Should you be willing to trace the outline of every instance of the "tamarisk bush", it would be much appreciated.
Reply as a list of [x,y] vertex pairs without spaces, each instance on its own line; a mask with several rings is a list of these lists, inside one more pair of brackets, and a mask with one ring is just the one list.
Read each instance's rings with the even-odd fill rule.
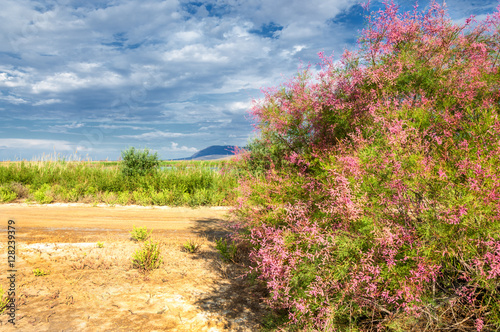
[[252,144],[254,148],[241,158],[246,174],[240,184],[240,199],[234,214],[239,215],[240,240],[251,243],[252,270],[265,282],[269,291],[268,303],[274,310],[288,313],[288,328],[325,331],[370,330],[404,331],[449,329],[487,331],[500,328],[500,38],[500,8],[481,23],[472,17],[460,26],[448,19],[445,8],[434,2],[424,11],[402,12],[391,2],[385,2],[385,9],[371,15],[359,39],[359,48],[354,52],[346,51],[338,63],[320,53],[322,70],[314,76],[308,68],[280,87],[265,90],[263,100],[255,102],[251,112],[260,135]]

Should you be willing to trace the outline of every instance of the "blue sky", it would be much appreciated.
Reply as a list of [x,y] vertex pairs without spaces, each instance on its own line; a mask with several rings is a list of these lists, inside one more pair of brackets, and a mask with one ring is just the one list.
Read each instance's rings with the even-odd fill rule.
[[[116,160],[121,151],[131,146],[156,150],[162,159],[186,157],[210,145],[245,145],[254,132],[246,115],[252,100],[263,97],[259,89],[278,85],[295,74],[300,64],[317,64],[319,51],[338,56],[346,49],[354,49],[357,37],[363,26],[363,13],[359,1],[343,0],[251,0],[191,1],[169,0],[38,0],[3,0],[0,21],[0,160],[39,159],[44,155],[76,156],[81,159]],[[447,5],[451,19],[460,22],[473,14],[481,18],[495,10],[499,0],[470,1],[448,0]],[[411,9],[414,1],[399,1],[403,9]],[[372,8],[380,8],[380,3],[372,0]],[[424,9],[428,2],[419,1],[419,6]]]

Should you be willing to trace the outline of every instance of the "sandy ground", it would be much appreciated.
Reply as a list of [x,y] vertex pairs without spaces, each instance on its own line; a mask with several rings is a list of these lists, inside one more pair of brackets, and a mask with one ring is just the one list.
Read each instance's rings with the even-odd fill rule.
[[[243,270],[236,264],[223,263],[215,247],[215,240],[227,234],[223,224],[228,211],[224,208],[185,208],[111,207],[74,204],[30,205],[22,204],[0,204],[0,285],[5,290],[9,287],[7,257],[7,220],[15,220],[16,252],[16,325],[9,324],[7,314],[0,315],[0,330],[39,331],[260,331],[259,323],[266,310],[260,300],[264,294],[261,286],[242,276]],[[129,232],[135,226],[153,229],[152,239],[161,244],[163,263],[159,269],[146,273],[133,268],[131,263],[133,254],[143,245],[131,240]],[[196,253],[189,253],[182,246],[189,240],[202,245]],[[47,271],[47,275],[35,276],[33,269]],[[101,242],[104,246],[100,249],[96,242]]]

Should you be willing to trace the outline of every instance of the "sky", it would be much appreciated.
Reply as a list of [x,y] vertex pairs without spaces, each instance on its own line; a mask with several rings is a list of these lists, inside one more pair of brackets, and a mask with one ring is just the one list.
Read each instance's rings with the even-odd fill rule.
[[[253,101],[263,97],[261,89],[279,85],[295,75],[301,65],[318,65],[318,51],[339,58],[345,49],[354,50],[359,33],[363,29],[365,14],[358,0],[213,0],[207,1],[161,0],[0,0],[2,9],[0,13],[0,160],[37,160],[51,158],[70,158],[82,160],[118,160],[122,151],[130,147],[147,148],[157,152],[161,159],[185,158],[210,145],[245,145],[255,134],[247,113]],[[499,0],[450,0],[446,2],[451,19],[461,23],[472,14],[480,18],[496,10]],[[397,1],[405,11],[413,8],[414,1]],[[382,8],[379,2],[371,1],[372,10]],[[419,1],[420,8],[425,8],[428,1]]]

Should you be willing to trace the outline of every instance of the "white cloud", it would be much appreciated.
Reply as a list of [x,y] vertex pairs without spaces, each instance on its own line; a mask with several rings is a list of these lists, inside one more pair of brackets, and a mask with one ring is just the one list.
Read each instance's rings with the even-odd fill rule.
[[58,103],[62,103],[62,100],[58,99],[48,99],[46,100],[42,100],[33,104],[33,106],[37,106],[48,105]]
[[61,151],[70,151],[74,150],[76,146],[71,143],[71,142],[63,140],[32,139],[26,139],[2,138],[1,142],[4,148],[9,149],[31,149],[35,148],[44,150],[48,151],[52,150]]
[[22,104],[26,104],[29,102],[24,99],[10,95],[4,96],[5,95],[0,95],[0,101],[2,100],[8,103],[17,105]]
[[152,140],[164,138],[175,138],[180,137],[195,136],[199,134],[185,133],[178,133],[159,131],[153,131],[155,132],[150,132],[137,135],[120,135],[116,137],[121,138],[129,139],[146,140]]
[[53,133],[67,133],[69,129],[76,129],[84,127],[84,124],[82,123],[72,122],[74,123],[63,125],[59,125],[47,126],[49,127],[45,130],[39,130],[41,131],[45,131]]
[[163,59],[168,62],[182,62],[180,63],[189,62],[214,63],[225,63],[230,59],[216,49],[209,48],[204,45],[200,44],[195,44],[183,47],[182,49],[169,51],[165,52]]
[[102,124],[104,125],[99,125],[96,127],[108,130],[123,129],[142,130],[152,130],[155,128],[149,127],[142,127],[130,125],[108,125]]
[[172,152],[186,151],[187,152],[194,152],[192,153],[199,151],[199,150],[193,147],[181,146],[178,145],[180,144],[173,142],[171,142],[171,146],[168,148],[164,148],[164,150]]
[[65,92],[80,89],[106,87],[112,87],[123,83],[122,77],[118,74],[107,71],[102,73],[97,77],[81,77],[75,73],[69,72],[56,73],[43,79],[43,80],[34,84],[32,90],[37,94],[43,92]]
[[247,111],[252,105],[252,101],[250,100],[246,101],[243,101],[233,102],[229,104],[226,106],[229,110],[233,112],[238,111]]

